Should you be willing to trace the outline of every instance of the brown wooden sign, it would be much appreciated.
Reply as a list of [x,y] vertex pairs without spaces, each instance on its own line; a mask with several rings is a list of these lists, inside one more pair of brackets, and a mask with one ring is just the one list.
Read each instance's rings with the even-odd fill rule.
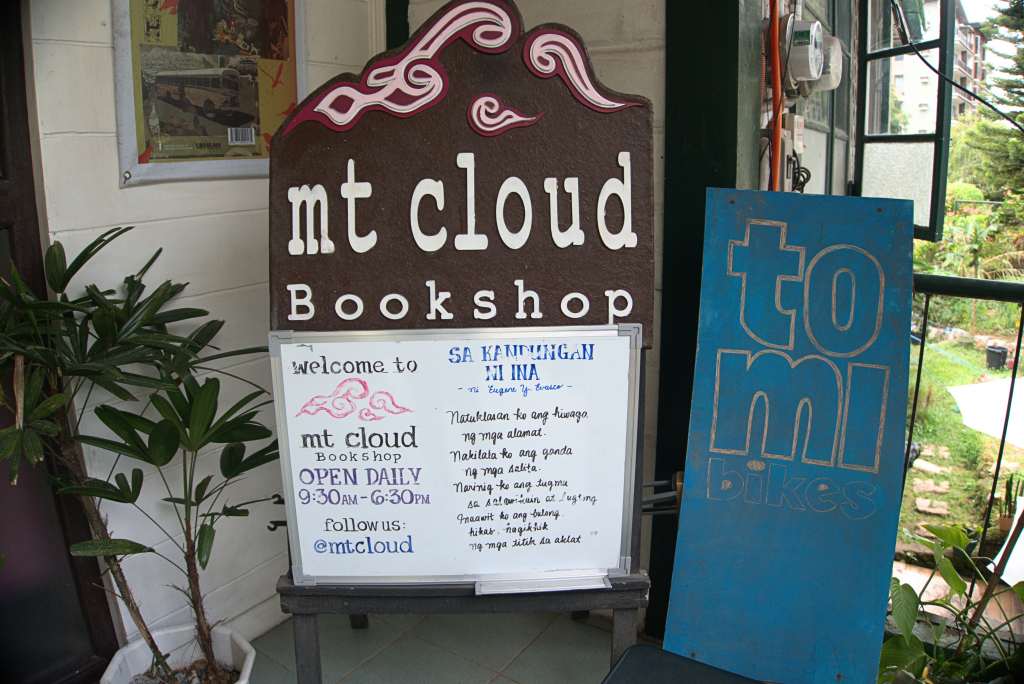
[[272,139],[270,180],[270,248],[271,324],[275,330],[360,330],[642,323],[648,347],[652,328],[654,255],[651,104],[643,98],[610,91],[598,82],[578,34],[561,25],[541,25],[524,34],[518,10],[509,1],[454,1],[441,9],[402,47],[371,59],[360,76],[343,74],[318,89],[297,107]]

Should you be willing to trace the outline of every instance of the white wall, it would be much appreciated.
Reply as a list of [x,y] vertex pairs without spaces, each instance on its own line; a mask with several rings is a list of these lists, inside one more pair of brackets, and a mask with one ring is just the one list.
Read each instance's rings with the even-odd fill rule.
[[[228,323],[215,344],[228,348],[266,344],[268,327],[267,179],[167,183],[120,189],[116,147],[111,0],[29,0],[32,73],[39,131],[37,169],[42,179],[42,219],[50,240],[61,240],[70,256],[111,226],[134,225],[136,229],[112,244],[79,279],[115,288],[126,274],[140,267],[157,247],[165,251],[147,278],[154,285],[165,279],[190,283],[179,305],[204,308]],[[285,517],[283,508],[264,504],[249,518],[228,519],[220,524],[211,563],[202,580],[212,620],[229,620],[248,637],[258,635],[282,619],[275,590],[276,579],[288,569],[284,530],[271,533],[265,529],[266,520]],[[383,0],[304,0],[306,79],[310,90],[339,72],[358,72],[369,57],[384,48]],[[185,623],[191,619],[181,594],[165,585],[183,583],[180,574],[154,555],[130,557],[124,568],[151,627]],[[114,536],[135,539],[173,557],[176,550],[153,525],[127,506],[111,504],[105,507]],[[271,464],[253,472],[235,492],[235,501],[280,491],[279,469]],[[166,528],[175,515],[153,473],[148,473],[140,504]],[[228,371],[269,388],[269,365],[265,357],[221,364]],[[80,405],[85,434],[105,434],[90,410],[100,402],[119,404],[110,397],[93,396],[88,405]],[[91,475],[105,477],[111,465],[111,455],[87,448],[86,459]],[[224,382],[222,406],[248,389],[238,381]],[[217,451],[205,454],[204,469],[217,472]],[[126,614],[122,619],[128,640],[137,633]],[[268,425],[274,422],[269,411],[262,417]]]
[[[665,98],[665,2],[661,0],[516,0],[523,17],[525,32],[543,22],[557,22],[570,26],[582,36],[598,77],[605,86],[621,92],[642,95],[653,102],[654,152],[655,309],[654,347],[647,355],[644,449],[643,465],[645,481],[653,480],[658,399],[662,273]],[[409,15],[410,30],[414,31],[444,4],[444,0],[410,0]],[[648,516],[643,527],[642,562],[646,568],[650,541]]]

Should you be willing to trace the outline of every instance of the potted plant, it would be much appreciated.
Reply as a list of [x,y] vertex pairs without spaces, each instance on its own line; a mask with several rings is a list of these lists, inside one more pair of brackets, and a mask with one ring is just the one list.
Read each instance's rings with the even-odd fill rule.
[[1006,480],[1004,484],[1004,496],[999,506],[999,513],[998,526],[1001,531],[1005,533],[1009,531],[1013,523],[1017,505],[1018,498],[1024,495],[1024,481],[1016,479],[1012,473]]
[[[255,651],[236,633],[210,624],[203,601],[200,572],[211,559],[218,522],[249,514],[249,507],[273,497],[232,503],[229,490],[246,472],[278,458],[275,440],[247,454],[247,443],[269,440],[273,433],[255,419],[261,407],[270,402],[267,391],[258,387],[226,408],[219,405],[221,390],[214,361],[231,356],[266,352],[264,347],[224,352],[210,346],[224,322],[206,319],[188,331],[179,329],[209,315],[201,309],[168,307],[186,285],[166,281],[148,293],[143,278],[160,254],[159,250],[139,271],[126,277],[119,292],[88,285],[79,294],[69,295],[72,278],[102,249],[131,228],[118,228],[101,235],[68,264],[61,243],[54,243],[44,255],[45,276],[52,298],[33,293],[15,271],[0,284],[0,364],[12,379],[13,396],[0,398],[15,417],[14,424],[0,432],[0,461],[6,461],[13,484],[22,465],[36,466],[49,458],[58,492],[80,500],[94,539],[72,545],[71,554],[101,558],[113,587],[141,637],[117,653],[102,681],[113,684],[146,672],[152,682],[177,682],[176,668],[203,682],[247,682]],[[195,624],[154,632],[148,628],[120,563],[126,556],[146,553],[159,555],[182,574],[181,592],[192,611]],[[169,539],[176,552],[167,556],[144,544],[112,535],[100,505],[130,505]],[[82,419],[75,414],[76,399],[85,402],[99,389],[128,405],[101,405],[93,411],[112,436],[82,435]],[[144,488],[156,488],[174,512],[174,525],[161,524],[137,503]],[[101,478],[85,472],[80,445],[84,444],[116,453],[114,464]],[[220,449],[218,473],[199,477],[201,461]]]
[[[1007,588],[1001,581],[1001,576],[1024,527],[1024,518],[1013,527],[1004,553],[988,578],[984,591],[976,598],[975,585],[985,579],[978,565],[979,559],[970,557],[968,536],[960,526],[925,525],[935,539],[917,537],[917,541],[929,547],[934,555],[935,566],[920,592],[893,577],[890,589],[891,618],[896,630],[884,641],[879,668],[878,683],[913,684],[1009,684],[1017,673],[1024,671],[1024,651],[1014,638],[1011,629],[1024,615],[1011,616],[1002,611],[997,619],[985,615],[985,608],[1002,593],[1013,592],[1024,601],[1024,581]],[[939,575],[950,588],[943,597],[925,600],[926,590]],[[968,570],[966,579],[953,562]]]

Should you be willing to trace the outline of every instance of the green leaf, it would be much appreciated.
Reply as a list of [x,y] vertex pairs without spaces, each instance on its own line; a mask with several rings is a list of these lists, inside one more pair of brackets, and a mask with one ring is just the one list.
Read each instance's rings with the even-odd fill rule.
[[220,387],[218,379],[208,378],[195,395],[191,403],[189,423],[189,434],[192,448],[197,448],[203,444],[217,408],[217,401]]
[[165,333],[157,333],[152,332],[145,334],[141,333],[133,335],[130,339],[130,343],[154,349],[158,349],[175,355],[183,353],[183,343],[187,342],[185,339]]
[[234,418],[239,412],[254,400],[265,393],[261,390],[257,390],[246,395],[221,414],[211,426],[211,432],[216,432],[228,422]]
[[267,353],[269,349],[265,346],[258,346],[254,347],[242,348],[218,353],[203,357],[197,359],[196,363],[200,364],[204,364],[210,361],[226,358],[231,358],[245,355],[260,354]]
[[119,473],[114,477],[117,484],[117,489],[122,493],[125,498],[125,503],[134,503],[138,498],[140,494],[143,480],[143,474],[141,469],[135,468],[132,471],[132,480],[130,484],[127,478],[123,473]]
[[225,445],[221,452],[220,461],[220,473],[227,479],[233,478],[245,471],[241,469],[246,448],[242,443],[235,442]]
[[181,386],[184,392],[183,398],[188,402],[194,401],[195,398],[200,389],[200,385],[192,373],[182,376]]
[[12,487],[17,486],[21,460],[19,451],[15,451],[10,457],[8,461],[8,467],[9,483]]
[[162,254],[163,248],[158,248],[146,263],[139,270],[135,275],[135,278],[141,280],[159,257]]
[[[183,423],[189,423],[191,408],[190,403],[190,399],[185,396],[180,389],[175,388],[164,393],[175,411]],[[187,386],[191,376],[184,376],[183,385]]]
[[90,319],[88,316],[83,316],[78,324],[77,335],[78,354],[80,358],[84,358],[87,352],[90,339],[89,335]]
[[965,581],[961,578],[951,562],[950,559],[940,553],[935,555],[936,565],[941,575],[949,586],[951,591],[954,595],[961,596],[965,595],[967,588]]
[[892,616],[902,635],[909,640],[913,635],[913,629],[917,616],[919,604],[919,600],[915,590],[908,584],[903,583],[891,594],[892,610]]
[[148,452],[151,463],[157,467],[162,467],[173,459],[178,450],[180,442],[180,436],[178,428],[173,422],[165,419],[156,424],[149,437]]
[[201,350],[205,348],[220,331],[225,323],[223,320],[213,320],[205,323],[200,326],[189,336],[194,352],[198,354]]
[[140,494],[143,483],[143,473],[141,469],[137,468],[133,468],[131,476],[131,491],[134,498],[137,499]]
[[239,474],[245,473],[267,463],[273,462],[279,458],[278,443],[276,440],[254,453],[243,461],[239,469]]
[[22,438],[22,448],[27,459],[32,465],[38,465],[43,459],[43,445],[40,437],[34,432],[30,430],[24,430]]
[[20,447],[21,443],[21,431],[13,429],[0,436],[0,461],[10,458]]
[[215,531],[212,525],[208,523],[204,523],[199,529],[197,539],[197,559],[201,568],[205,569],[209,562]]
[[212,481],[213,475],[209,475],[204,478],[196,485],[193,498],[198,505],[206,498],[206,494],[210,483]]
[[918,674],[926,661],[926,655],[923,644],[917,637],[911,636],[909,640],[900,635],[895,635],[886,640],[883,645],[879,665],[879,672],[882,673],[892,669],[903,670]]
[[62,245],[59,241],[55,241],[47,250],[44,259],[44,267],[47,283],[52,290],[57,293],[62,293],[66,286],[66,282],[67,264],[65,252]]
[[156,422],[134,413],[128,412],[122,412],[122,418],[135,430],[147,436],[151,434],[156,425]]
[[177,309],[159,312],[152,317],[151,324],[166,324],[196,318],[207,316],[209,312],[205,310],[196,308],[181,308]]
[[38,433],[51,437],[55,437],[59,434],[60,430],[55,422],[47,420],[34,420],[27,426]]
[[136,401],[137,399],[133,394],[119,385],[109,377],[98,376],[90,378],[96,385],[104,389],[117,398],[126,401]]
[[235,425],[229,425],[212,436],[211,441],[218,443],[255,441],[268,438],[273,435],[272,431],[261,424],[253,422],[246,422]]
[[113,432],[127,444],[140,453],[144,452],[145,446],[141,438],[129,420],[124,417],[125,412],[108,405],[100,405],[94,411],[95,415]]
[[113,311],[103,308],[99,308],[92,316],[92,324],[101,342],[109,346],[115,342],[117,335],[117,327],[115,315]]
[[172,388],[174,386],[171,382],[139,374],[126,372],[122,372],[122,378],[120,382],[133,386],[159,390]]
[[182,422],[182,418],[174,406],[163,396],[159,394],[154,394],[150,397],[153,405],[163,419],[168,421],[175,425],[179,432],[179,437],[183,442],[187,437],[186,431]]
[[114,308],[117,302],[109,298],[116,293],[111,290],[101,290],[94,284],[85,285],[86,302],[82,302],[87,305],[90,303],[96,308],[113,313]]
[[149,463],[149,459],[143,451],[134,448],[128,445],[104,438],[100,438],[86,435],[78,435],[77,440],[85,444],[103,449],[112,452],[121,454]]
[[29,415],[28,420],[32,421],[48,417],[60,408],[66,403],[67,399],[66,395],[58,393],[51,396],[40,403],[33,409]]
[[[81,484],[65,486],[59,489],[58,493],[62,495],[89,497],[94,497],[121,503],[132,503],[137,499],[137,495],[133,496],[131,488],[125,479],[124,484],[124,489],[115,486],[104,480],[90,478]],[[123,480],[124,475],[118,474]]]
[[1012,589],[1021,601],[1024,602],[1024,580],[1013,585]]
[[127,539],[111,539],[107,540],[91,540],[74,544],[70,547],[71,555],[78,557],[121,556],[152,552],[152,548]]
[[25,385],[23,396],[24,406],[36,406],[41,397],[44,380],[44,371],[41,369],[37,369],[29,374],[28,380]]
[[172,296],[171,289],[171,283],[165,282],[158,287],[142,305],[137,308],[125,322],[119,333],[119,340],[123,340],[129,337],[145,325],[149,324],[152,318],[168,299]]
[[70,281],[78,271],[102,249],[115,239],[133,228],[132,227],[118,227],[105,232],[94,240],[79,253],[67,268],[64,277],[66,283]]
[[969,540],[966,534],[962,528],[954,525],[952,526],[928,524],[923,526],[948,547],[954,547],[963,550],[968,546]]

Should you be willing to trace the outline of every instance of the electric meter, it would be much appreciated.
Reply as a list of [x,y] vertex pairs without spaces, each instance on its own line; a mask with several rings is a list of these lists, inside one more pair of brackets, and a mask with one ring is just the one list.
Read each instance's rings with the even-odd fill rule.
[[821,78],[824,64],[824,51],[823,47],[824,33],[819,21],[802,21],[796,20],[790,15],[786,30],[781,39],[783,43],[783,57],[787,54],[788,46],[788,73],[793,81],[814,81]]

